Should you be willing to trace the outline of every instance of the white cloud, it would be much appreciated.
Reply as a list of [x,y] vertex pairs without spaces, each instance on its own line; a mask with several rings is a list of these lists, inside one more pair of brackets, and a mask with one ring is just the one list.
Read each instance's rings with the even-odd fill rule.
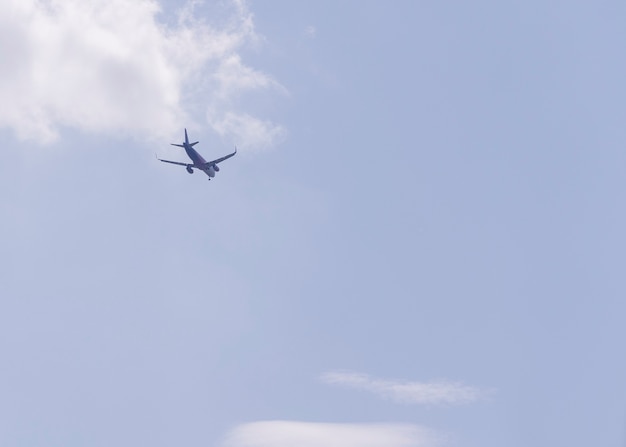
[[477,388],[464,385],[456,382],[442,381],[426,382],[428,383],[417,382],[386,380],[374,379],[364,374],[341,372],[330,372],[322,375],[321,379],[326,383],[345,386],[370,392],[399,403],[414,404],[462,404],[469,403],[483,397],[483,392]]
[[[221,129],[221,135],[235,139],[250,147],[260,147],[275,143],[282,129],[269,121],[249,116],[238,109],[233,100],[244,91],[273,89],[285,90],[269,76],[244,64],[239,53],[247,45],[257,44],[260,40],[254,29],[253,18],[242,0],[233,0],[219,26],[210,25],[193,12],[197,2],[188,3],[172,26],[158,22],[160,6],[156,0],[4,0],[0,3],[0,45],[3,49],[3,63],[0,69],[0,127],[12,128],[20,138],[41,142],[50,142],[57,138],[61,127],[70,127],[89,132],[133,134],[141,138],[163,138],[178,134],[183,126],[192,127],[199,107],[221,110],[219,114],[198,114],[210,118],[209,125]],[[242,140],[230,132],[241,132],[247,137]],[[228,126],[224,122],[238,124]]]
[[253,90],[263,88],[273,88],[284,92],[284,88],[270,77],[243,64],[239,55],[233,54],[223,59],[214,77],[220,86],[218,92],[221,99],[227,100],[248,90]]
[[238,143],[247,146],[253,145],[256,149],[264,149],[275,145],[284,139],[286,132],[283,127],[274,124],[268,121],[263,121],[248,114],[227,112],[220,115],[213,115],[210,110],[207,114],[209,123],[215,132],[221,136],[234,135]]
[[370,447],[432,447],[438,445],[438,437],[428,430],[418,426],[405,424],[350,424],[328,423],[314,423],[290,421],[261,421],[242,425],[234,429],[222,443],[222,447]]
[[309,26],[307,26],[305,30],[305,35],[310,38],[315,38],[317,33],[317,31],[315,27],[311,25]]

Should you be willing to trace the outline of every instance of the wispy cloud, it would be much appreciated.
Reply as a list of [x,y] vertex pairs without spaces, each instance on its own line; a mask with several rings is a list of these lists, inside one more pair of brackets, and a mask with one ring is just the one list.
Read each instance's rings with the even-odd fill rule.
[[231,431],[220,447],[370,447],[433,447],[439,444],[439,438],[431,431],[415,425],[399,424],[358,424],[316,423],[289,421],[261,421],[242,425]]
[[311,25],[310,25],[306,27],[305,31],[305,35],[310,38],[315,38],[317,33],[317,31],[315,27]]
[[[49,142],[58,138],[60,128],[70,127],[89,132],[105,132],[137,135],[141,138],[163,138],[178,134],[181,127],[198,125],[196,116],[207,119],[210,126],[220,128],[222,136],[235,139],[229,132],[242,132],[236,139],[244,147],[262,147],[276,143],[275,136],[283,130],[268,120],[247,115],[235,99],[250,91],[284,91],[283,87],[268,75],[245,65],[240,54],[244,47],[257,44],[262,40],[255,31],[253,17],[243,0],[224,2],[223,17],[211,25],[197,13],[198,2],[190,1],[179,11],[177,19],[167,25],[159,21],[161,4],[156,0],[5,0],[0,3],[0,45],[3,49],[3,63],[0,72],[0,100],[7,106],[0,109],[0,127],[12,128],[20,138],[40,142]],[[198,112],[198,108],[219,110],[219,113]],[[236,122],[237,126],[223,126],[223,121]]]
[[345,372],[328,372],[321,376],[322,381],[329,384],[345,386],[351,388],[367,391],[398,403],[411,404],[447,404],[452,405],[469,403],[483,397],[484,392],[477,388],[468,386],[457,382],[443,381],[423,382],[388,380],[375,379],[365,374]]
[[250,142],[254,142],[254,147],[258,149],[264,149],[275,145],[283,140],[286,134],[285,130],[282,126],[276,125],[268,121],[264,121],[245,113],[240,113],[228,112],[220,114],[211,110],[207,112],[207,118],[211,126],[216,133],[221,136],[236,135],[237,141]]

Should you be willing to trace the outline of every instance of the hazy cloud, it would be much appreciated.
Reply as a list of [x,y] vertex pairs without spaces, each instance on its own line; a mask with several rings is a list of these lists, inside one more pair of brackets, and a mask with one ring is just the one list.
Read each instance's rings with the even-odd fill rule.
[[472,402],[482,397],[484,393],[477,388],[467,386],[457,382],[441,381],[425,382],[416,382],[374,379],[365,374],[342,372],[330,372],[322,375],[322,381],[329,384],[340,385],[370,392],[399,403],[414,404],[463,404]]
[[237,113],[229,112],[213,115],[211,111],[208,112],[208,121],[215,132],[221,136],[236,135],[238,141],[249,142],[254,142],[254,148],[263,149],[274,145],[283,140],[286,134],[284,128],[268,121],[264,121],[244,113]]
[[[207,118],[212,127],[220,130],[222,136],[233,138],[230,132],[242,132],[235,139],[245,147],[263,147],[274,143],[282,129],[269,121],[247,115],[232,100],[248,90],[285,90],[269,76],[244,64],[239,53],[244,46],[257,44],[260,40],[254,29],[253,17],[242,0],[233,0],[224,7],[224,18],[211,26],[194,13],[196,2],[188,2],[170,26],[159,22],[160,6],[156,0],[5,0],[0,3],[0,45],[3,50],[3,63],[0,69],[0,99],[5,106],[0,111],[0,127],[12,128],[20,138],[42,142],[54,141],[62,127],[71,127],[91,132],[131,133],[143,138],[163,138],[178,134],[183,126],[191,127],[196,116]],[[197,108],[220,110],[220,113],[198,113]]]
[[222,447],[370,447],[433,447],[439,444],[435,435],[430,431],[415,425],[399,424],[357,424],[315,423],[288,421],[261,421],[242,425],[234,429],[223,442]]

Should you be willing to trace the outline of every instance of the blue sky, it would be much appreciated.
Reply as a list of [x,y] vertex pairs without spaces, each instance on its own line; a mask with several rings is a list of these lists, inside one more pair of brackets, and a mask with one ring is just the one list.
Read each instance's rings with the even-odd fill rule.
[[[617,1],[478,2],[241,2],[74,0],[40,2],[9,0],[1,4],[0,132],[4,163],[0,164],[0,444],[14,446],[195,446],[238,447],[624,445],[626,410],[623,312],[626,215],[621,201],[624,187],[626,95],[623,54],[625,6]],[[216,158],[239,146],[239,155],[223,163],[214,181],[156,161],[154,155],[182,161],[185,156],[168,143],[181,141],[185,126],[205,158]]]

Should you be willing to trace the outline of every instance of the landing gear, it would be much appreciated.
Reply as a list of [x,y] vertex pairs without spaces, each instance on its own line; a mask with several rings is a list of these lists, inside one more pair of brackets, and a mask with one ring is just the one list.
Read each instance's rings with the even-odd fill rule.
[[193,169],[189,166],[187,166],[186,169],[189,174],[193,174]]

